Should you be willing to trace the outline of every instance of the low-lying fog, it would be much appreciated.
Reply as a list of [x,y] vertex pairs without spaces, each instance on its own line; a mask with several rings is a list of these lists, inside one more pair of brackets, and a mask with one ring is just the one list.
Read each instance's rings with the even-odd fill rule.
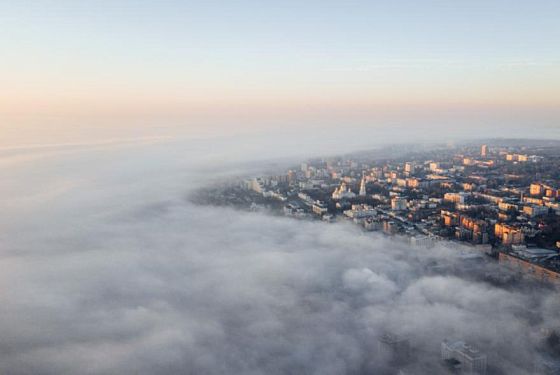
[[[187,199],[190,192],[223,177],[254,173],[270,165],[248,163],[284,157],[296,158],[309,151],[300,147],[266,146],[259,142],[227,139],[193,140],[147,138],[3,150],[0,159],[2,175],[0,233],[0,372],[8,374],[373,374],[392,369],[377,349],[377,337],[388,331],[408,336],[415,351],[412,373],[432,370],[439,360],[440,342],[445,338],[461,338],[478,345],[488,356],[489,364],[508,374],[530,373],[534,350],[542,329],[558,326],[560,301],[551,290],[536,291],[499,288],[466,276],[439,275],[428,272],[425,265],[433,258],[454,261],[457,250],[440,246],[433,249],[412,248],[393,239],[361,231],[353,225],[301,221],[217,207],[195,205]],[[311,149],[312,153],[328,151],[329,143]],[[482,272],[494,272],[493,266]]]

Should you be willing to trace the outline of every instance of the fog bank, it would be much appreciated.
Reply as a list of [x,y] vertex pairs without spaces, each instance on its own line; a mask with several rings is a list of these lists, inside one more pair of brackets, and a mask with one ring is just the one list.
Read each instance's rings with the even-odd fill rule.
[[[179,140],[146,139],[106,144],[89,143],[3,152],[0,167],[3,174],[0,228],[0,276],[2,283],[0,318],[0,371],[11,374],[191,374],[378,373],[395,369],[377,350],[377,338],[387,330],[408,336],[419,354],[411,368],[418,373],[436,368],[441,340],[447,337],[463,338],[479,345],[489,356],[489,362],[509,374],[526,374],[541,329],[557,326],[557,296],[553,292],[502,289],[461,276],[431,274],[426,266],[435,259],[455,264],[458,250],[443,245],[433,249],[414,248],[390,238],[364,233],[349,224],[327,225],[217,207],[195,205],[187,199],[190,192],[215,180],[269,168],[275,157],[286,163],[304,153],[302,149],[276,146],[266,153],[267,143],[231,143],[231,139]],[[311,154],[325,150],[322,146],[308,149]]]

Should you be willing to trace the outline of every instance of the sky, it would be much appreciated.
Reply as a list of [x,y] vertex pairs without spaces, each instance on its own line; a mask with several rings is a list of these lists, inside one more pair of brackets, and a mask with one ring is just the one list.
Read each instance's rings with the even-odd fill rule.
[[509,127],[549,129],[558,127],[560,100],[559,2],[555,1],[343,1],[92,1],[0,1],[0,128],[3,145],[72,140],[95,137],[107,139],[116,135],[218,135],[277,130],[281,128],[328,129],[404,126],[411,129],[431,126],[460,131],[466,118],[479,129],[498,128],[503,131]]

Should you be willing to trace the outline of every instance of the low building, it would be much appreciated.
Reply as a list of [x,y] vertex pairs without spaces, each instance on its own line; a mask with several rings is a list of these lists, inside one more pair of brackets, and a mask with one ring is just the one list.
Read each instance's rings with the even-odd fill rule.
[[495,237],[504,245],[509,245],[524,244],[524,234],[521,228],[519,228],[509,225],[501,223],[496,223],[494,229]]
[[454,212],[451,212],[446,210],[442,210],[441,213],[441,217],[443,221],[443,225],[449,227],[457,225],[459,222],[459,214]]
[[549,210],[549,208],[545,206],[532,205],[528,205],[523,207],[523,213],[530,217],[534,217],[541,216],[548,214]]
[[396,196],[391,199],[391,206],[392,210],[397,211],[407,210],[407,204],[408,202],[406,198],[398,196]]
[[534,196],[540,196],[543,194],[544,188],[543,190],[543,185],[538,183],[532,183],[530,186],[530,194]]
[[360,219],[368,217],[372,217],[376,215],[378,213],[377,212],[372,206],[364,204],[355,204],[357,205],[352,205],[350,210],[348,210],[344,211],[344,215],[351,218],[356,219]]
[[518,272],[522,275],[530,277],[540,281],[554,283],[560,283],[560,271],[557,266],[558,258],[558,252],[551,250],[536,248],[528,248],[520,247],[508,252],[499,252],[499,263],[507,266],[511,269]]
[[373,218],[374,217],[367,217],[363,222],[364,229],[368,231],[374,231],[381,230],[383,229],[383,225],[381,220]]
[[410,237],[410,243],[412,246],[419,247],[432,247],[434,244],[434,238],[426,235],[418,235]]
[[381,336],[378,340],[378,349],[379,353],[383,358],[387,358],[390,362],[399,363],[404,363],[408,361],[410,357],[410,342],[408,338],[400,335],[390,333],[386,333]]
[[484,244],[488,243],[488,228],[487,223],[483,220],[477,219],[467,216],[460,216],[459,221],[459,225],[456,229],[456,238],[460,240],[467,241],[478,244]]
[[406,181],[406,185],[407,187],[416,189],[425,188],[429,186],[429,182],[425,180],[418,178],[407,178]]
[[458,192],[460,193],[446,193],[444,196],[444,201],[451,202],[458,204],[464,204],[465,202],[466,193],[462,192]]
[[262,194],[264,190],[264,181],[260,178],[255,178],[251,180],[250,179],[249,185],[248,183],[250,189],[260,194]]
[[519,209],[517,205],[511,203],[505,202],[499,202],[498,204],[498,208],[502,211],[506,211],[504,212],[511,211],[516,211]]
[[448,362],[451,361],[459,363],[455,363],[455,368],[459,369],[461,373],[486,375],[487,367],[487,356],[472,346],[467,344],[463,341],[444,340],[441,345],[441,355],[442,361]]
[[312,206],[312,211],[316,214],[320,216],[325,214],[328,212],[328,208],[326,204],[324,202],[320,201],[315,201]]
[[550,356],[543,353],[539,353],[536,358],[534,362],[534,369],[535,373],[545,375],[560,375],[560,360],[556,358]]
[[395,221],[391,220],[384,220],[382,226],[384,234],[385,233],[391,235],[396,234],[398,229],[398,225]]
[[340,186],[332,193],[332,199],[338,200],[347,198],[348,199],[356,197],[356,194],[351,191],[347,186],[345,182],[342,182]]

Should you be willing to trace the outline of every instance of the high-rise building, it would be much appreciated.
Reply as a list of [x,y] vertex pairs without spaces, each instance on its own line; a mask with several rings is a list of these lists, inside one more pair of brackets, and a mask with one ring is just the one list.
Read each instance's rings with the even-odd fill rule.
[[488,153],[488,146],[484,144],[484,145],[481,146],[481,155],[482,157],[486,157]]

